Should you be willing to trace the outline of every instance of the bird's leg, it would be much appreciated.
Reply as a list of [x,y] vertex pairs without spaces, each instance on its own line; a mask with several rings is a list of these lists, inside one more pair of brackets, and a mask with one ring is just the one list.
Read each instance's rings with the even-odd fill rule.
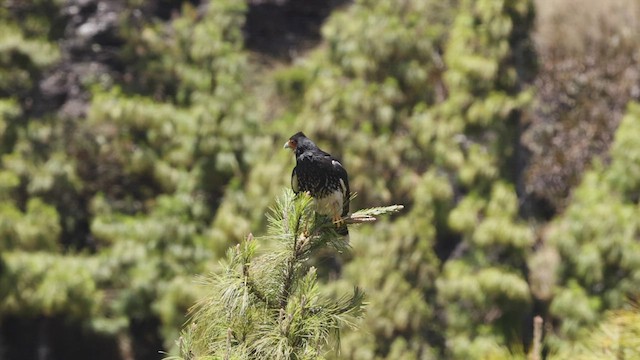
[[337,228],[339,228],[343,225],[344,221],[341,215],[339,214],[334,214],[332,218],[332,221]]

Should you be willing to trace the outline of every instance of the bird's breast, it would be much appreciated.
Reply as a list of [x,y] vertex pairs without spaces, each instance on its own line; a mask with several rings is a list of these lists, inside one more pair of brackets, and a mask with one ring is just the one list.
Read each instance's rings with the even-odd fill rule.
[[320,197],[315,197],[316,212],[322,215],[334,216],[342,214],[343,204],[343,194],[338,190],[329,192],[326,196]]

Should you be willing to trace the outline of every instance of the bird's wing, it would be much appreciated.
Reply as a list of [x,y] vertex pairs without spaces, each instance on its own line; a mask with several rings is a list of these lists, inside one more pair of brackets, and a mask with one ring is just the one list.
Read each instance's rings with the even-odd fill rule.
[[339,161],[329,154],[325,152],[321,151],[322,155],[320,156],[315,156],[314,159],[317,165],[325,171],[333,173],[340,179],[341,184],[341,189],[343,196],[343,205],[342,216],[347,216],[349,211],[350,201],[350,192],[348,179],[348,175],[346,170]]
[[332,159],[332,165],[334,169],[338,175],[340,179],[342,189],[343,197],[343,210],[341,215],[344,217],[348,215],[350,203],[350,192],[347,172],[339,161],[335,159]]
[[[342,216],[346,216],[349,210],[350,192],[347,172],[339,161],[329,154],[321,150],[317,149],[314,151],[306,151],[297,158],[298,163],[304,163],[311,164],[320,171],[324,173],[330,173],[336,175],[341,181],[341,190],[343,194],[343,212]],[[294,187],[294,179],[292,174],[292,187]]]
[[310,151],[306,152],[302,154],[298,157],[298,162],[309,162],[313,164],[313,166],[325,172],[332,172],[330,173],[338,172],[341,178],[346,176],[346,170],[342,166],[339,161],[334,158],[329,154],[318,149],[315,153]]
[[296,194],[300,191],[298,181],[298,177],[296,172],[296,168],[294,167],[293,171],[292,169],[291,180],[291,185],[292,189]]

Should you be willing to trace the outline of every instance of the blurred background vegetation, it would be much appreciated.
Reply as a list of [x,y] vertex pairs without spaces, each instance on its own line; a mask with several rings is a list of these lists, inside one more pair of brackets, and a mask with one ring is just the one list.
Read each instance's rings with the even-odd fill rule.
[[265,213],[288,183],[294,160],[280,145],[299,129],[344,162],[350,175],[354,209],[397,203],[406,205],[404,213],[351,232],[352,255],[340,261],[320,261],[319,276],[326,291],[362,287],[367,294],[367,312],[356,331],[343,332],[340,353],[328,352],[328,359],[524,359],[531,350],[534,315],[544,319],[541,357],[600,359],[638,356],[640,271],[640,3],[635,0],[152,0],[3,0],[0,9],[0,359],[159,359],[176,351],[175,343],[188,309],[205,291],[195,283],[196,275],[215,272],[226,250],[250,233],[265,233]]

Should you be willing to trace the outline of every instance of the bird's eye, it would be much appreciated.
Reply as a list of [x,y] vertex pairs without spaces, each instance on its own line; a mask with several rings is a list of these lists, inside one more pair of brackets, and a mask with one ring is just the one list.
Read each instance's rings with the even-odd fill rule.
[[290,141],[289,139],[289,144],[290,148],[295,149],[297,145],[297,141],[292,139]]

